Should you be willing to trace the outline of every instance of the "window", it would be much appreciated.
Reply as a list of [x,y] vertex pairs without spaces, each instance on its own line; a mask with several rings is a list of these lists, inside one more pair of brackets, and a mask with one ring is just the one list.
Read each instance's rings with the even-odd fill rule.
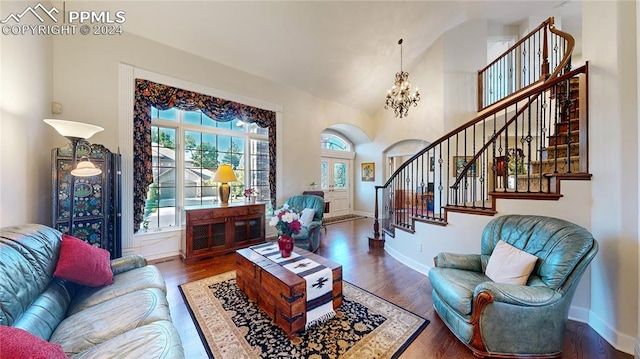
[[337,134],[330,132],[326,131],[322,133],[321,140],[321,148],[332,150],[343,151],[347,151],[347,152],[351,151],[351,146],[350,142],[345,139]]
[[174,108],[163,111],[151,106],[152,154],[153,180],[147,193],[142,228],[158,228],[174,226],[181,222],[179,207],[184,206],[209,204],[218,202],[218,183],[212,181],[213,175],[220,164],[230,164],[239,180],[231,184],[232,190],[230,202],[244,202],[243,190],[250,187],[257,191],[259,200],[270,200],[269,173],[269,130],[258,126],[254,123],[245,123],[236,119],[225,122],[216,121],[200,111],[185,111]]

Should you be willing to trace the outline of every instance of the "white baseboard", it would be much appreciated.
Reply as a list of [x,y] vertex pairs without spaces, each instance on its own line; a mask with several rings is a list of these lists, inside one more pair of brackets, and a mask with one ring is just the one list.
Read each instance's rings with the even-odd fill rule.
[[636,353],[638,353],[639,349],[638,339],[626,334],[619,332],[610,326],[590,310],[588,325],[592,328],[605,340],[618,350],[628,354],[633,354],[635,349]]
[[357,215],[365,216],[366,217],[370,218],[374,218],[373,214],[369,212],[359,211],[353,211],[352,214]]
[[416,261],[403,255],[399,252],[385,245],[384,250],[388,253],[394,258],[403,264],[418,272],[428,276],[428,274],[430,267]]
[[636,359],[640,359],[640,337],[636,338],[636,341],[634,353],[634,358]]
[[568,318],[572,320],[584,323],[589,324],[590,311],[586,308],[571,306],[569,312]]

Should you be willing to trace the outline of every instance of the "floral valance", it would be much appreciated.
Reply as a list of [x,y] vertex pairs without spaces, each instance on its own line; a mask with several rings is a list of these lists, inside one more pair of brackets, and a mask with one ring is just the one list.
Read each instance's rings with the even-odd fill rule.
[[217,121],[226,122],[238,119],[248,123],[255,123],[261,127],[269,129],[269,182],[272,205],[275,205],[276,141],[276,112],[262,109],[231,101],[173,87],[142,79],[136,79],[135,86],[134,113],[133,145],[134,155],[134,232],[138,230],[143,220],[144,209],[148,188],[153,182],[151,136],[151,106],[161,110],[166,110],[174,107],[186,111],[201,111],[206,115]]

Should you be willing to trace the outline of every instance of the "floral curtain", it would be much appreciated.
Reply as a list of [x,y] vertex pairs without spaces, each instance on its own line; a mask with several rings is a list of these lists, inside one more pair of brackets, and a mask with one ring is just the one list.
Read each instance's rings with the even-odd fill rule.
[[141,79],[136,79],[135,88],[133,141],[134,161],[134,181],[133,185],[134,197],[134,233],[138,230],[143,220],[144,209],[148,188],[153,183],[151,137],[151,106],[163,110],[175,107],[181,110],[190,111],[199,110],[216,121],[226,122],[237,119],[250,123],[255,123],[260,127],[269,129],[269,186],[271,194],[271,203],[275,207],[276,181],[276,113],[235,102],[173,87]]

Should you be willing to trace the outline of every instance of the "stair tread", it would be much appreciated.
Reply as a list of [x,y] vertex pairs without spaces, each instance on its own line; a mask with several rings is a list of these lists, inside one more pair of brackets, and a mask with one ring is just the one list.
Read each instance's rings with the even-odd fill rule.
[[[555,161],[561,161],[566,162],[566,157],[559,157],[561,158],[556,158],[541,160],[532,160],[530,164],[551,163]],[[579,160],[580,156],[571,156],[570,159],[572,162],[578,160]]]
[[[564,132],[560,133],[549,135],[549,137],[566,136],[567,132]],[[569,132],[571,134],[578,134],[581,132],[578,130],[574,130]]]

